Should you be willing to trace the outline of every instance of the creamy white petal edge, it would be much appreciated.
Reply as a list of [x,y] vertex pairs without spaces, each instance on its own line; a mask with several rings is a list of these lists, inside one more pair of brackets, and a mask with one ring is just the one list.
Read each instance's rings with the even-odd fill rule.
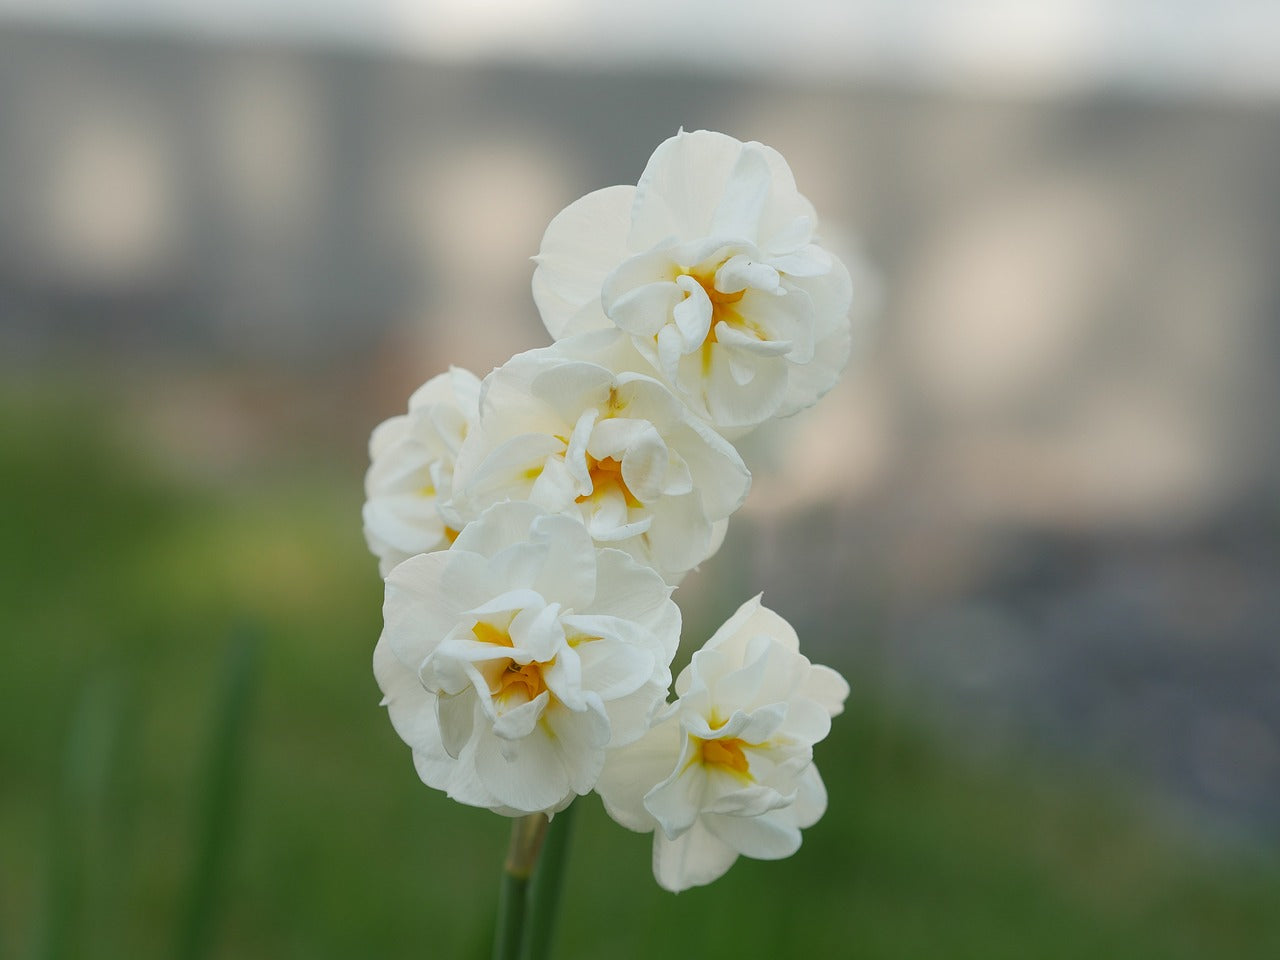
[[374,652],[374,671],[396,732],[411,747],[420,779],[460,802],[511,815],[556,811],[594,787],[608,749],[639,739],[668,692],[671,661],[678,643],[681,617],[665,581],[618,550],[595,548],[580,521],[547,513],[528,502],[503,502],[466,526],[451,549],[412,557],[396,567],[387,579],[383,631]]
[[464,368],[455,367],[429,380],[410,397],[407,414],[385,420],[372,433],[369,446],[371,464],[365,478],[366,501],[363,508],[363,529],[369,548],[379,559],[381,575],[385,577],[395,565],[413,555],[447,548],[462,526],[462,521],[448,510],[454,465],[459,449],[478,416],[480,380]]
[[727,518],[743,503],[751,477],[734,446],[693,415],[662,383],[652,377],[614,366],[606,340],[618,346],[617,337],[606,332],[603,341],[596,333],[518,355],[484,379],[479,420],[459,452],[454,479],[453,509],[466,518],[501,500],[528,500],[548,511],[578,518],[597,544],[619,548],[674,583],[718,548]]
[[594,192],[573,203],[554,219],[544,235],[533,279],[533,295],[548,332],[557,339],[611,326],[626,332],[651,369],[700,416],[720,429],[737,431],[809,406],[833,386],[849,355],[849,313],[853,292],[848,269],[815,241],[816,217],[811,204],[799,193],[788,165],[777,150],[710,131],[682,132],[657,147],[635,188],[620,186]]
[[725,873],[739,855],[768,860],[790,856],[801,844],[800,830],[815,823],[826,809],[826,791],[812,759],[812,745],[828,735],[831,718],[841,712],[850,688],[839,674],[800,655],[796,632],[779,615],[761,605],[759,596],[745,603],[694,656],[675,684],[678,699],[658,713],[649,732],[633,744],[611,752],[596,787],[611,817],[632,830],[654,832],[653,867],[658,884],[673,892],[708,883]]

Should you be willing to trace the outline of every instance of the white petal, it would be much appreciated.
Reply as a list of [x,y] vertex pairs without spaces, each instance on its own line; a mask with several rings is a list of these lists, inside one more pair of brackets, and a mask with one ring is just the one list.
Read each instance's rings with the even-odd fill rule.
[[537,727],[532,734],[518,741],[505,741],[490,733],[482,733],[476,739],[475,766],[480,782],[499,803],[527,813],[539,812],[557,806],[572,792],[569,776],[555,742]]
[[557,741],[568,774],[570,788],[579,795],[588,793],[596,784],[605,763],[605,747],[610,737],[609,721],[603,710],[589,709],[578,713],[563,709],[553,709],[547,713],[547,721]]
[[799,640],[794,630],[787,621],[772,610],[762,605],[762,594],[758,594],[741,605],[735,613],[717,630],[705,645],[705,649],[721,649],[732,655],[738,663],[743,662],[747,641],[753,636],[764,634],[781,643],[787,649],[798,652]]
[[652,423],[664,437],[679,425],[691,421],[687,410],[670,389],[654,377],[631,373],[618,375],[618,396],[627,417]]
[[646,420],[619,416],[600,420],[591,433],[585,450],[598,461],[609,457],[620,460],[632,446],[644,443],[658,443],[665,454],[665,447],[656,429]]
[[771,258],[789,254],[809,245],[813,235],[815,225],[812,216],[800,215],[769,234],[765,242],[765,250]]
[[[687,303],[686,294],[679,285],[667,279],[627,289],[608,301],[608,318],[620,329],[636,337],[652,337]],[[707,309],[709,315],[710,305],[708,300]]]
[[475,749],[469,745],[458,760],[451,758],[441,750],[435,751],[415,751],[413,755],[416,770],[423,782],[434,788],[446,791],[453,800],[473,806],[495,809],[502,806],[483,785],[476,775],[473,758]]
[[489,560],[489,572],[494,582],[502,585],[510,591],[528,592],[530,598],[517,601],[522,606],[532,602],[541,605],[542,597],[533,586],[546,563],[549,546],[544,543],[529,543],[527,531],[525,540],[502,549]]
[[505,501],[492,506],[460,533],[454,545],[455,551],[475,553],[485,557],[492,557],[507,546],[527,540],[531,523],[544,512],[530,503],[519,501]]
[[[490,590],[490,596],[482,602],[464,611],[465,616],[472,620],[485,619],[497,614],[511,613],[529,607],[540,608],[545,605],[544,598],[533,589],[517,586],[512,589],[503,591],[494,595]],[[486,568],[486,573],[492,573],[492,568]],[[493,581],[498,584],[503,581]]]
[[599,690],[589,690],[584,689],[581,658],[575,649],[562,642],[556,652],[553,661],[541,661],[545,664],[541,669],[543,680],[550,692],[570,711],[581,711],[587,708],[588,694],[599,695]]
[[669,663],[678,645],[681,623],[680,609],[670,599],[671,589],[656,572],[637,563],[632,557],[617,550],[601,549],[597,555],[598,575],[596,596],[584,613],[614,617],[641,625],[658,639]]
[[596,489],[588,502],[590,511],[586,526],[593,539],[606,543],[626,539],[634,535],[627,527],[629,519],[629,509],[623,492],[616,486],[603,486]]
[[750,721],[741,733],[741,739],[750,744],[766,742],[782,729],[789,713],[794,704],[773,703],[758,707],[750,711]]
[[[669,683],[669,671],[662,681],[651,680],[630,694],[610,701],[606,704],[609,717],[612,737],[609,746],[614,749],[637,741],[648,731],[654,716],[662,706],[667,695]],[[665,775],[663,770],[658,777]]]
[[[749,711],[763,702],[757,696],[761,686],[765,681],[766,672],[772,665],[768,656],[747,661],[737,669],[729,671],[716,678],[714,684],[710,684],[717,705],[723,709],[734,711],[743,710]],[[707,650],[698,651],[705,659],[716,654],[725,654],[725,650]],[[752,742],[759,742],[763,737],[751,737]]]
[[[729,619],[717,629],[699,650],[695,652],[688,667],[682,671],[675,683],[675,694],[683,699],[690,691],[697,676],[695,669],[696,664],[703,661],[720,663],[734,667],[741,665],[746,644],[742,626],[761,610],[761,593],[741,605]],[[717,651],[722,659],[718,661],[710,661],[706,655]]]
[[547,600],[557,602],[564,608],[580,609],[591,602],[597,591],[597,557],[588,534],[580,522],[573,518],[562,516],[544,516],[534,522],[531,532],[533,538],[547,547],[546,559],[532,586]]
[[574,202],[553,219],[544,235],[533,278],[533,298],[548,331],[555,340],[609,323],[598,303],[603,280],[626,256],[626,240],[635,188],[628,186],[615,186],[596,191]]
[[798,785],[796,800],[787,810],[787,814],[795,825],[801,828],[806,828],[817,822],[825,812],[827,807],[827,791],[816,767],[811,763],[801,775]]
[[672,308],[685,296],[673,282],[677,266],[672,259],[676,252],[670,244],[662,244],[619,262],[604,280],[600,295],[603,308],[610,320],[620,328],[638,336],[652,337],[669,318]]
[[710,234],[715,211],[722,196],[722,186],[729,180],[743,145],[732,137],[707,131],[680,133],[659,145],[649,160],[637,184],[632,210],[628,246],[634,250],[648,249],[674,235],[682,239],[692,239]]
[[656,430],[646,424],[629,445],[621,461],[621,471],[623,480],[636,499],[651,504],[664,494],[670,492],[667,483],[667,470],[671,457],[666,444]]
[[670,838],[674,838],[690,828],[697,821],[709,782],[704,765],[696,761],[693,752],[698,749],[690,738],[686,738],[676,770],[665,780],[654,787],[645,795],[644,804],[662,832]]
[[812,665],[803,688],[803,695],[823,706],[831,717],[837,716],[844,711],[844,703],[850,692],[849,684],[840,674],[828,667],[820,665]]
[[715,288],[724,293],[734,293],[751,289],[772,293],[778,289],[780,280],[777,269],[768,264],[755,260],[743,253],[732,257],[720,266],[715,275]]
[[474,691],[465,691],[455,695],[438,697],[436,701],[436,709],[442,745],[449,755],[456,758],[472,735],[475,717],[476,697]]
[[[532,485],[527,488],[527,497],[530,502],[545,510],[556,512],[568,509],[581,491],[578,479],[574,476],[565,460],[553,455],[544,461]],[[518,477],[512,484],[511,489],[513,493],[518,490],[521,481]],[[535,467],[525,472],[525,477],[530,472],[539,468]]]
[[522,741],[533,733],[548,704],[551,695],[545,690],[536,697],[511,709],[503,710],[492,725],[492,735],[508,741]]
[[[745,350],[738,350],[728,349],[723,352],[728,361],[731,376],[735,384],[740,387],[744,387],[750,384],[755,377],[757,366],[756,358]],[[738,334],[730,328],[725,330],[726,336]],[[729,341],[731,345],[738,346]],[[725,343],[725,339],[720,342]]]
[[[731,364],[735,358],[740,362],[777,357],[786,357],[794,351],[795,347],[791,339],[760,339],[755,333],[738,328],[722,321],[717,326],[716,331],[718,342],[728,353]],[[739,385],[749,383],[754,376],[754,364],[745,376],[733,369],[734,379]],[[763,299],[763,295],[757,295],[757,299]]]
[[[387,578],[382,638],[404,664],[419,665],[456,625],[462,605],[482,591],[484,559],[476,555],[449,551],[412,557],[396,567]],[[453,585],[455,592],[446,591],[446,585]]]
[[550,662],[565,645],[564,631],[559,619],[560,609],[559,604],[553,603],[546,605],[528,606],[517,613],[510,626],[509,632],[517,653],[516,662],[523,662],[526,656],[533,662]]
[[[481,406],[477,429],[470,432],[483,434],[485,446],[492,446],[514,436],[527,433],[554,432],[562,424],[553,411],[535,397],[533,384],[542,373],[563,363],[563,359],[557,355],[554,346],[527,351],[516,355],[486,376],[481,385]],[[467,448],[475,445],[470,434],[458,455],[459,466],[468,462]]]
[[679,760],[684,737],[673,713],[666,719],[658,722],[636,742],[608,751],[605,766],[595,788],[600,795],[610,817],[623,826],[641,832],[655,830],[657,823],[644,805],[644,796],[672,773]]
[[747,495],[752,476],[734,446],[705,425],[690,419],[683,428],[697,437],[683,437],[671,430],[672,444],[684,459],[701,497],[708,518],[714,521],[726,518],[740,507]]
[[852,283],[849,272],[842,262],[833,259],[831,271],[825,275],[796,282],[809,296],[814,308],[814,350],[811,362],[790,367],[787,395],[778,412],[778,416],[788,416],[813,404],[834,385],[848,360],[851,346],[851,331],[848,317],[852,295]]
[[692,828],[673,841],[659,831],[655,833],[653,852],[653,867],[655,878],[664,889],[675,892],[710,883],[722,876],[737,859],[737,852],[715,836],[700,823],[695,823]]
[[593,435],[593,429],[600,414],[598,407],[590,406],[577,417],[573,430],[569,437],[564,459],[565,468],[572,477],[575,484],[574,496],[589,494],[592,488],[592,481],[587,462],[588,445]]
[[[740,312],[767,334],[766,342],[756,341],[755,348],[758,352],[776,355],[782,352],[792,364],[807,364],[813,357],[816,309],[810,294],[797,283],[789,282],[783,295],[776,295],[754,292],[747,293],[740,303]],[[789,345],[786,351],[781,350],[780,344]]]
[[814,244],[808,244],[804,248],[773,257],[769,261],[770,265],[789,276],[797,278],[820,276],[830,271],[835,258],[829,252]]
[[468,422],[473,423],[478,419],[481,381],[474,373],[462,367],[451,365],[448,372],[449,384],[457,408],[465,417]]
[[756,425],[774,415],[786,395],[788,384],[787,364],[780,358],[762,358],[757,365],[754,377],[748,384],[740,385],[734,380],[726,351],[731,348],[713,343],[711,350],[710,369],[702,379],[705,400],[712,422],[718,426],[735,427]]
[[757,143],[748,143],[743,145],[728,179],[712,219],[710,234],[725,235],[751,240],[756,238],[761,217],[771,188],[772,174],[764,149]]
[[615,376],[612,371],[597,364],[563,359],[548,351],[542,358],[541,367],[531,383],[530,392],[549,406],[565,424],[575,424],[585,410],[605,405],[615,384]]
[[757,859],[775,860],[790,856],[798,850],[801,842],[800,831],[783,817],[768,814],[755,817],[741,817],[718,814],[706,814],[702,820],[710,833],[740,854]]
[[733,774],[725,773],[718,777],[730,788],[717,792],[715,797],[704,804],[703,811],[704,817],[708,815],[731,815],[739,817],[759,817],[780,809],[786,809],[794,802],[795,796],[794,792],[784,795],[772,787],[756,784],[742,785],[740,780]]
[[410,510],[398,509],[383,502],[366,502],[362,512],[362,529],[367,543],[372,551],[379,559],[381,575],[385,578],[400,563],[412,556],[446,549],[449,545],[445,532],[445,523],[436,510],[421,519],[410,522]]
[[[715,725],[709,711],[696,708],[693,703],[694,697],[682,698],[682,724],[689,733],[702,740],[736,738],[751,723],[751,715],[749,711],[722,703],[719,698],[710,695],[707,703],[714,701]],[[704,680],[708,678],[714,683],[726,672],[722,669],[723,654],[718,651],[699,650],[694,655],[691,665],[696,675]],[[722,717],[727,712],[729,717]]]
[[400,415],[389,418],[377,425],[371,433],[369,444],[369,455],[371,461],[378,461],[382,453],[404,439],[409,431],[409,418],[405,415]]
[[560,340],[550,350],[563,358],[587,361],[617,373],[630,372],[651,373],[652,367],[649,361],[636,350],[631,337],[618,329],[612,327],[607,330],[599,330]]
[[708,549],[708,559],[719,551],[727,534],[728,524],[728,519],[723,519],[712,523],[711,542]]
[[424,750],[440,747],[441,739],[435,713],[435,695],[424,689],[415,670],[402,663],[394,654],[387,643],[379,641],[375,648],[373,660],[375,677],[384,695],[383,703],[387,708],[394,729],[404,742],[412,748]]
[[577,646],[576,651],[581,662],[582,682],[606,702],[628,695],[646,683],[653,674],[655,663],[654,653],[634,644],[604,638],[581,643]]
[[691,276],[683,275],[677,278],[676,285],[683,294],[683,298],[672,307],[669,316],[680,336],[680,352],[685,355],[699,348],[710,332],[713,314],[713,306],[705,289]]
[[767,247],[772,251],[785,252],[774,238],[791,240],[794,235],[788,232],[795,230],[798,221],[807,221],[810,225],[815,224],[817,219],[812,204],[798,192],[793,174],[785,158],[776,150],[766,145],[759,145],[772,174],[772,187],[768,201],[762,214],[758,230],[760,238],[766,238]]
[[[541,433],[527,433],[512,438],[487,449],[480,445],[464,445],[455,476],[455,499],[476,504],[480,510],[497,501],[508,499],[523,499],[540,473],[547,458],[564,450],[564,443],[553,435]],[[475,455],[475,462],[468,462],[468,453]]]
[[670,575],[684,573],[701,563],[707,555],[711,538],[711,527],[697,491],[685,495],[664,497],[653,508],[652,523],[646,536],[650,559],[658,571],[670,582]]
[[676,381],[681,363],[681,359],[684,355],[684,342],[679,330],[674,325],[666,325],[658,332],[656,342],[656,350],[657,368],[668,381]]
[[786,719],[781,728],[784,733],[793,740],[811,745],[824,739],[830,731],[831,717],[824,707],[815,701],[801,698],[790,703]]

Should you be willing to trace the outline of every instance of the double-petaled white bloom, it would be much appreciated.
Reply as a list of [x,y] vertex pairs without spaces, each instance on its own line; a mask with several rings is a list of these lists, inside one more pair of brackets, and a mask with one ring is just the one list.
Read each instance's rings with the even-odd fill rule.
[[662,578],[617,550],[595,548],[580,521],[546,513],[529,503],[509,502],[495,506],[463,530],[450,550],[412,557],[396,567],[387,579],[383,632],[374,653],[374,670],[396,731],[411,746],[420,778],[457,800],[510,815],[556,811],[592,789],[603,766],[606,749],[641,737],[652,712],[665,700],[681,617]]
[[761,606],[758,596],[741,607],[694,656],[675,684],[679,699],[658,716],[650,732],[637,742],[612,753],[597,787],[612,818],[637,831],[655,831],[653,866],[659,884],[673,892],[708,883],[723,875],[740,854],[763,859],[785,858],[799,849],[801,828],[814,824],[826,809],[825,787],[812,761],[812,745],[827,736],[831,718],[842,711],[849,686],[836,671],[810,663],[799,651],[797,635],[781,616]]
[[411,397],[407,414],[382,423],[371,437],[363,530],[386,580],[384,625],[372,662],[394,729],[410,747],[420,779],[456,800],[511,816],[554,813],[595,788],[620,825],[654,833],[653,866],[658,883],[673,892],[714,881],[741,855],[772,860],[791,855],[827,806],[825,787],[813,763],[813,745],[826,736],[850,689],[840,675],[801,656],[795,630],[756,598],[744,604],[693,657],[666,703],[681,623],[672,585],[719,548],[730,516],[745,500],[751,476],[729,438],[812,404],[833,385],[849,354],[853,282],[846,266],[815,242],[815,215],[777,151],[713,132],[682,133],[657,148],[637,184],[592,192],[560,213],[546,230],[533,279],[534,298],[555,345],[515,356],[483,380],[456,368],[429,381]]
[[455,367],[423,384],[409,399],[408,413],[385,420],[373,432],[369,443],[371,462],[365,481],[367,499],[363,509],[364,532],[369,547],[378,558],[384,578],[396,564],[413,555],[447,548],[462,527],[462,521],[449,509],[454,463],[460,446],[478,417],[480,381],[467,370]]
[[627,334],[646,361],[697,413],[721,429],[737,430],[808,407],[833,386],[849,355],[852,284],[846,266],[814,242],[816,218],[811,204],[797,191],[791,171],[782,156],[769,147],[706,131],[680,134],[657,147],[636,187],[616,186],[588,194],[561,212],[546,229],[533,280],[534,297],[548,331],[557,339],[612,326]]
[[557,345],[517,356],[484,380],[480,418],[459,453],[454,480],[454,507],[469,516],[503,499],[527,500],[547,510],[579,518],[596,542],[623,550],[673,583],[717,549],[728,517],[743,502],[751,477],[735,448],[694,416],[665,386],[651,377],[564,355]]

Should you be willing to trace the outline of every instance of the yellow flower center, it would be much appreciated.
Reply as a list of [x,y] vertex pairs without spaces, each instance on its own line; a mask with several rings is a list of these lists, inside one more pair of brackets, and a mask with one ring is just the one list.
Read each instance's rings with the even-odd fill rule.
[[628,507],[638,508],[644,505],[635,497],[626,484],[621,472],[622,468],[621,462],[611,457],[598,460],[588,454],[587,459],[588,470],[592,483],[592,493],[578,496],[575,502],[582,503],[611,488],[619,489],[623,495]]
[[541,664],[535,663],[520,665],[508,660],[505,668],[498,677],[497,690],[490,690],[495,699],[505,700],[515,687],[523,687],[526,701],[534,699],[547,689],[541,671]]
[[743,751],[744,741],[737,738],[711,739],[701,741],[700,758],[703,765],[723,767],[741,776],[749,777],[749,763]]
[[730,326],[751,334],[761,341],[766,341],[770,338],[759,325],[740,312],[736,305],[745,297],[746,289],[729,294],[719,291],[715,285],[716,268],[696,268],[686,271],[704,290],[712,306],[712,314],[707,334],[700,348],[700,357],[703,376],[709,376],[712,364],[712,347],[719,342],[716,330],[717,324],[723,321]]
[[[490,695],[496,700],[504,701],[519,689],[523,692],[522,700],[526,702],[534,699],[547,689],[541,668],[551,665],[537,662],[521,664],[509,659],[492,661],[484,672],[490,688]],[[509,647],[515,646],[508,633],[486,622],[477,622],[471,630],[480,642]]]
[[741,325],[747,323],[733,306],[742,300],[745,294],[745,289],[734,293],[724,293],[715,288],[715,269],[709,270],[693,270],[689,274],[704,290],[712,306],[712,316],[707,336],[704,342],[704,348],[709,344],[718,342],[715,330],[720,321]]

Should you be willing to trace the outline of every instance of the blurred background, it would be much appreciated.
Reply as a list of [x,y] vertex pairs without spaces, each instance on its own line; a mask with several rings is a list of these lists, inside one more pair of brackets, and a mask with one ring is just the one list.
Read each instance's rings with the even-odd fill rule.
[[380,627],[381,585],[359,530],[368,431],[451,362],[481,372],[547,340],[529,295],[530,260],[552,215],[590,189],[635,181],[653,147],[680,128],[708,127],[777,147],[820,213],[827,243],[873,265],[880,305],[840,386],[816,408],[754,436],[744,449],[756,484],[721,553],[680,588],[687,653],[754,592],[797,625],[807,652],[851,678],[851,707],[817,751],[832,805],[791,861],[739,864],[718,884],[671,898],[651,881],[648,839],[613,827],[592,797],[581,802],[561,930],[564,957],[1272,957],[1280,955],[1280,268],[1280,7],[1262,2],[791,0],[789,4],[525,2],[178,3],[0,0],[0,630],[0,957],[485,957],[508,825],[423,788],[381,708],[369,661]]

